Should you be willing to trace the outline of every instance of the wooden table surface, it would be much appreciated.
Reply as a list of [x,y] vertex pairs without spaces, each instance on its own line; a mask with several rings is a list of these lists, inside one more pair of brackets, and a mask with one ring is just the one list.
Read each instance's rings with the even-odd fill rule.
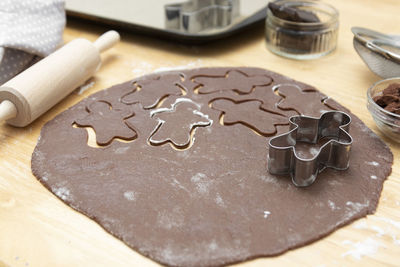
[[[236,36],[202,46],[189,46],[136,35],[121,31],[122,42],[104,54],[102,68],[81,90],[77,90],[27,128],[15,128],[2,124],[0,130],[0,266],[157,266],[154,262],[140,255],[106,232],[94,222],[65,205],[40,184],[31,173],[30,161],[41,127],[59,113],[94,92],[152,71],[179,67],[226,66],[255,66],[269,69],[315,86],[348,108],[362,120],[389,145],[394,155],[393,172],[385,183],[376,213],[342,228],[325,238],[312,244],[286,253],[280,256],[244,262],[243,266],[280,266],[284,265],[327,266],[359,266],[400,265],[400,145],[382,136],[375,125],[366,107],[366,92],[369,86],[381,79],[367,69],[353,48],[351,26],[361,26],[383,32],[400,34],[400,0],[374,0],[329,0],[340,11],[340,28],[337,51],[323,58],[311,61],[295,61],[273,55],[266,49],[263,25]],[[69,20],[64,36],[66,42],[78,37],[82,37],[93,40],[108,28]]]

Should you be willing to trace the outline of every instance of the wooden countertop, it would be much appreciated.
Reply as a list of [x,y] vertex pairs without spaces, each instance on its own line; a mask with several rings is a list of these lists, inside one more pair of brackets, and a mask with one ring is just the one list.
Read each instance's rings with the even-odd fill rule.
[[[255,66],[269,69],[312,85],[341,103],[359,117],[389,145],[394,155],[393,172],[385,183],[376,213],[342,228],[325,238],[312,244],[286,253],[280,256],[244,262],[243,266],[280,266],[284,265],[327,266],[356,266],[400,265],[400,145],[386,138],[379,132],[366,108],[366,92],[369,86],[380,79],[366,67],[353,48],[351,26],[361,26],[383,32],[400,34],[399,0],[365,1],[328,0],[340,11],[340,27],[338,47],[335,52],[321,59],[310,61],[294,61],[271,54],[266,48],[264,38],[264,28],[260,26],[234,37],[202,46],[187,46],[122,32],[122,42],[103,55],[103,66],[93,79],[87,83],[86,90],[76,91],[28,127],[16,128],[3,124],[0,129],[0,266],[157,266],[154,262],[140,255],[106,232],[94,222],[65,205],[39,183],[31,173],[30,159],[42,126],[56,115],[92,93],[140,75],[164,68],[214,66]],[[64,35],[65,42],[81,36],[92,40],[108,29],[100,26],[86,25],[81,22],[69,22]]]

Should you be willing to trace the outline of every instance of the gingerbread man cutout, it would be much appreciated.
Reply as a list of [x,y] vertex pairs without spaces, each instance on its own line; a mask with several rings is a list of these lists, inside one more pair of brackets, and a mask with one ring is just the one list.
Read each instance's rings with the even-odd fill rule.
[[226,76],[198,76],[193,78],[194,82],[199,84],[202,86],[197,90],[201,94],[208,94],[220,91],[232,90],[240,94],[247,94],[251,93],[253,89],[257,86],[264,86],[272,84],[272,80],[270,77],[262,75],[253,76],[249,76],[242,72],[238,70],[231,70],[227,72]]
[[171,109],[162,109],[154,111],[152,117],[159,121],[158,125],[150,136],[149,142],[154,145],[160,145],[170,141],[176,148],[184,149],[190,146],[193,131],[195,131],[197,127],[203,127],[211,125],[212,121],[208,116],[199,111],[199,107],[191,100],[187,98],[180,98],[173,104]]
[[76,124],[81,127],[89,127],[93,128],[96,134],[96,143],[100,146],[105,146],[110,144],[114,138],[119,138],[125,140],[131,140],[136,139],[137,135],[136,131],[125,123],[125,120],[135,115],[134,113],[125,111],[118,110],[114,110],[111,105],[107,102],[103,101],[97,101],[87,106],[88,115],[84,117],[76,120],[75,121]]
[[253,100],[241,102],[236,102],[232,100],[228,99],[217,99],[212,102],[212,108],[221,111],[221,115],[224,115],[223,120],[224,125],[231,125],[239,123],[244,125],[252,129],[261,135],[265,136],[269,136],[274,134],[277,132],[276,125],[289,125],[288,119],[286,116],[269,112],[266,110],[262,109],[262,102],[258,100]]

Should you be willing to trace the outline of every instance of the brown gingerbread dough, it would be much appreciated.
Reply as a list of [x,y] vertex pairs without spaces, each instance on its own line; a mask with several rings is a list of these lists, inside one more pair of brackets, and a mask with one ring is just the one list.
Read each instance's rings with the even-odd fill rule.
[[[335,109],[350,112],[312,87],[272,72],[256,68],[201,68],[190,70],[151,74],[95,93],[56,117],[44,126],[32,157],[32,171],[41,183],[68,205],[96,221],[107,231],[140,253],[158,262],[173,266],[211,266],[222,265],[259,257],[276,255],[322,238],[338,228],[375,211],[384,181],[391,171],[393,157],[388,147],[353,114],[350,132],[354,139],[349,170],[343,171],[326,169],[310,187],[298,188],[293,185],[289,177],[270,175],[267,170],[267,142],[270,137],[288,130],[288,117],[297,114],[319,116],[323,111]],[[91,127],[96,131],[99,147],[87,146],[88,135],[86,127]],[[312,155],[316,145],[298,144]]]

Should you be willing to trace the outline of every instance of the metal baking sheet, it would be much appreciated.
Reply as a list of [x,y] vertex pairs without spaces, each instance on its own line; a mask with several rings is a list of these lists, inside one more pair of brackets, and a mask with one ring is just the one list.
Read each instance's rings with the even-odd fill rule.
[[[146,1],[134,0],[66,0],[67,16],[94,21],[99,23],[111,25],[115,27],[129,30],[134,32],[143,33],[176,40],[193,43],[200,43],[222,38],[236,33],[255,23],[263,20],[266,16],[266,8],[268,1],[262,0],[192,0],[188,1],[170,0],[148,0]],[[167,8],[176,6],[182,8],[188,14],[181,23],[186,23],[191,21],[189,26],[194,26],[181,29],[171,27],[171,21],[167,17]],[[234,5],[231,13],[224,13],[226,8],[230,5]],[[223,21],[223,23],[210,23],[213,19]],[[209,27],[205,27],[201,25],[212,25]],[[224,19],[228,19],[228,23],[224,22]],[[233,15],[228,17],[232,13]]]

